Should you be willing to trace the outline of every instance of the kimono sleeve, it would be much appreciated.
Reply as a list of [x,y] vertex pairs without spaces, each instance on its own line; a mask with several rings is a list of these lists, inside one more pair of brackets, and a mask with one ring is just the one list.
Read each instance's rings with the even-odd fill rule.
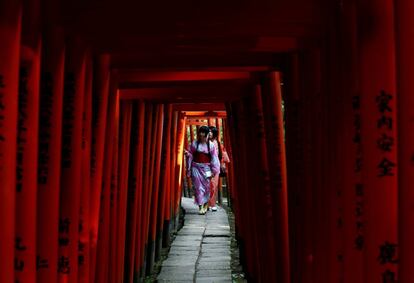
[[193,162],[193,155],[196,149],[195,142],[194,142],[189,146],[186,157],[187,164],[186,162],[187,168],[188,171],[191,170],[192,160]]
[[222,156],[223,154],[222,161],[224,163],[230,163],[230,160],[228,155],[226,151],[222,151]]
[[211,168],[212,172],[214,175],[218,175],[220,172],[220,162],[218,158],[218,151],[214,144],[210,142],[211,154]]

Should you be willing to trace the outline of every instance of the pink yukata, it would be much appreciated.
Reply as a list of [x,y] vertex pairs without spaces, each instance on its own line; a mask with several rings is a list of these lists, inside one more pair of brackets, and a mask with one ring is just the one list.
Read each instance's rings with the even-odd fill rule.
[[191,145],[188,151],[189,151],[187,162],[187,168],[191,173],[192,181],[194,186],[195,192],[195,202],[199,205],[203,205],[209,201],[210,195],[210,188],[211,176],[214,175],[218,176],[220,172],[220,163],[218,157],[218,153],[217,149],[211,141],[209,141],[209,149],[206,143],[198,143],[198,149],[197,146],[197,141],[194,141]]
[[[216,174],[215,176],[211,178],[210,185],[210,192],[209,207],[215,207],[216,205],[216,201],[218,188],[219,178],[219,174]],[[212,142],[213,142],[215,148],[219,153],[218,148],[218,144],[217,140],[213,140]]]

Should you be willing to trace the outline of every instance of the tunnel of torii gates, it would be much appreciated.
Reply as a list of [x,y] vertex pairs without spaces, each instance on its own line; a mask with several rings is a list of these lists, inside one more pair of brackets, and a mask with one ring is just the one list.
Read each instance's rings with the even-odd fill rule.
[[52,282],[82,282],[99,283],[137,282],[150,273],[160,256],[160,247],[169,245],[169,236],[176,231],[184,174],[183,152],[187,119],[192,115],[202,119],[222,119],[223,139],[231,160],[227,177],[243,267],[251,282],[295,282],[333,283],[414,282],[414,1],[369,0],[211,1],[196,3],[189,1],[104,1],[0,0],[0,283]]

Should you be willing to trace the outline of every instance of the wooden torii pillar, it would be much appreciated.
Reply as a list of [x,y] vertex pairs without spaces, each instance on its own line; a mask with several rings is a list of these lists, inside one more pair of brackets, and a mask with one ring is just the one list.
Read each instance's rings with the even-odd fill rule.
[[9,2],[11,1],[2,1],[0,5],[0,36],[2,43],[0,47],[0,136],[0,223],[3,232],[0,235],[0,248],[3,254],[0,260],[0,281],[6,283],[10,283],[14,282],[14,258],[15,236],[15,225],[16,177],[16,153],[18,94],[19,63],[20,47],[21,25],[21,1]]
[[397,184],[398,165],[397,156],[397,109],[395,51],[393,2],[384,0],[377,1],[367,0],[358,4],[359,39],[358,44],[359,57],[362,125],[361,130],[363,166],[362,170],[363,180],[363,191],[366,201],[364,208],[366,217],[364,254],[364,264],[366,268],[364,276],[364,282],[372,282],[380,280],[392,282],[391,278],[397,278],[397,251],[398,247],[397,236],[398,189]]
[[414,38],[413,34],[414,20],[413,14],[414,8],[414,3],[410,1],[403,0],[395,2],[396,43],[397,65],[397,91],[398,95],[397,99],[398,155],[398,218],[399,227],[398,231],[399,239],[398,244],[399,266],[399,271],[398,282],[414,283],[414,276],[412,267],[414,263],[414,255],[412,251],[414,250],[414,225],[411,224],[414,217],[414,211],[412,205],[414,198],[413,184],[414,172],[414,132],[413,125],[414,97],[413,95],[414,87],[412,78],[414,74],[414,57],[412,53],[414,46]]

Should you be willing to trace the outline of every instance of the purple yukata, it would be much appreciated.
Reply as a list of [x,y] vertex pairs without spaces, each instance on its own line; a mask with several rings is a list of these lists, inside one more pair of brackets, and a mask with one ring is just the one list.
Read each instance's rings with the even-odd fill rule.
[[219,162],[217,149],[212,142],[209,141],[209,148],[206,143],[199,143],[195,140],[191,145],[189,149],[189,153],[187,161],[187,168],[191,173],[192,180],[195,192],[195,202],[199,205],[203,205],[209,201],[210,195],[210,184],[212,175],[218,175],[220,172],[220,162]]

